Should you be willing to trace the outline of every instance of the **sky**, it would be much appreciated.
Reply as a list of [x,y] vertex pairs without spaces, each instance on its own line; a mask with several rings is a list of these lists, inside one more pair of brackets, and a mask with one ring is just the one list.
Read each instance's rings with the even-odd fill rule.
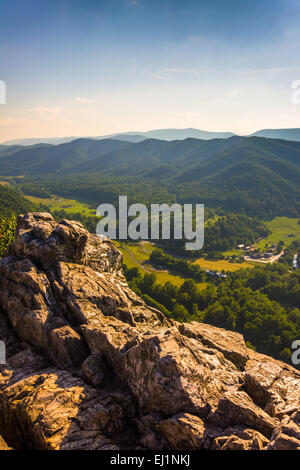
[[0,0],[0,100],[4,82],[6,86],[6,104],[0,104],[0,142],[18,138],[34,137],[99,136],[116,132],[139,131],[162,128],[184,128],[191,127],[212,131],[229,131],[241,134],[248,134],[262,128],[277,128],[300,127],[300,100],[294,99],[295,87],[300,87],[300,0],[292,0],[62,0]]

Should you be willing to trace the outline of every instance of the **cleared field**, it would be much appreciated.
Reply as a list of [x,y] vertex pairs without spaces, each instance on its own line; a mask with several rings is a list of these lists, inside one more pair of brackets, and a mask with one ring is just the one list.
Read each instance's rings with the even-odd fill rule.
[[[270,229],[272,233],[267,237],[257,243],[254,243],[253,246],[261,251],[264,251],[274,244],[277,245],[280,241],[284,241],[284,246],[287,247],[295,240],[300,241],[300,225],[299,223],[300,219],[296,218],[280,217],[276,217],[271,221],[265,223]],[[223,256],[230,256],[234,255],[239,256],[243,255],[243,250],[238,250],[234,250],[223,252]],[[254,265],[250,264],[250,266],[244,266],[250,263],[244,263],[241,267],[250,267]],[[206,269],[214,269],[209,267]],[[237,268],[230,270],[235,270],[239,268]]]
[[150,255],[152,252],[156,247],[156,246],[148,242],[141,242],[143,243],[131,244],[129,245],[130,249],[133,253],[135,258],[140,262],[144,262],[148,260]]
[[241,256],[243,255],[243,251],[242,250],[234,249],[236,250],[233,249],[230,251],[231,250],[227,251],[221,253],[225,256],[231,256],[235,255],[236,256]]
[[[168,282],[172,283],[173,285],[180,286],[183,282],[190,278],[174,273],[172,273],[167,270],[162,269],[162,270],[155,269],[152,265],[148,264],[147,262],[151,253],[155,248],[155,246],[149,242],[137,243],[122,244],[118,241],[114,241],[117,247],[122,251],[123,255],[123,261],[130,269],[134,267],[138,269],[141,274],[150,273],[155,275],[156,281],[160,284],[164,284]],[[195,283],[199,289],[205,289],[208,283]]]
[[36,204],[42,204],[48,206],[52,210],[63,210],[67,213],[81,213],[85,215],[95,215],[96,211],[92,209],[87,205],[78,201],[70,199],[66,199],[58,196],[53,196],[50,198],[39,198],[34,196],[30,196],[24,195],[25,198]]
[[238,263],[232,263],[226,260],[216,260],[218,261],[209,260],[202,258],[198,258],[193,264],[198,264],[201,268],[219,272],[223,270],[226,271],[232,271],[230,272],[236,271],[242,268],[253,268],[253,264],[248,262]]
[[[263,249],[268,245],[277,244],[281,241],[283,241],[286,247],[290,245],[292,241],[296,240],[300,241],[300,226],[298,218],[276,217],[272,221],[265,223],[268,225],[272,232],[267,238],[262,240],[255,245],[256,246],[261,249]],[[294,236],[288,236],[292,234]]]

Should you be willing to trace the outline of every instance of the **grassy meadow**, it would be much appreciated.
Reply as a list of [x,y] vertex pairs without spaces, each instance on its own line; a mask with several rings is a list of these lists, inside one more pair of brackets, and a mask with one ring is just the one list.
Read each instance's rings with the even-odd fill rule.
[[[296,218],[280,217],[276,217],[271,221],[266,223],[272,232],[267,238],[262,240],[255,245],[262,250],[268,245],[277,244],[281,241],[283,241],[285,247],[289,246],[294,240],[300,241],[300,225],[299,223],[300,219]],[[288,236],[293,235],[295,236]]]
[[[177,286],[179,286],[188,278],[184,276],[162,268],[161,270],[153,267],[149,262],[149,257],[151,253],[156,247],[151,242],[141,242],[124,244],[118,241],[113,241],[123,254],[123,261],[127,266],[129,268],[137,268],[141,274],[152,273],[154,274],[158,283],[162,284],[169,282]],[[196,283],[199,289],[204,289],[207,285],[207,283]]]
[[236,271],[242,268],[253,268],[254,264],[249,262],[237,263],[230,262],[226,260],[208,260],[203,258],[200,258],[193,262],[201,267],[201,268],[219,272],[223,270],[226,271],[232,271],[230,272]]
[[25,195],[24,197],[34,203],[38,205],[40,204],[48,206],[52,210],[63,210],[67,213],[81,213],[85,215],[90,216],[95,215],[95,210],[90,208],[88,205],[73,199],[68,199],[61,197],[57,196],[53,196],[50,198],[40,198],[38,197]]

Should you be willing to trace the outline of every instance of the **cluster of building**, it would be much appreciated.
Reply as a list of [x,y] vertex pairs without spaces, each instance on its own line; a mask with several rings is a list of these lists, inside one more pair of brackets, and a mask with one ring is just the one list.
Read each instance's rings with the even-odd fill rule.
[[258,248],[251,246],[238,245],[238,248],[244,250],[244,259],[248,261],[257,261],[268,262],[268,261],[272,262],[279,258],[283,252],[280,253],[278,250],[278,246],[275,244],[271,245],[273,246],[268,247],[266,251],[261,252]]
[[217,278],[226,279],[227,275],[224,273],[210,270],[206,269],[204,270],[210,275]]

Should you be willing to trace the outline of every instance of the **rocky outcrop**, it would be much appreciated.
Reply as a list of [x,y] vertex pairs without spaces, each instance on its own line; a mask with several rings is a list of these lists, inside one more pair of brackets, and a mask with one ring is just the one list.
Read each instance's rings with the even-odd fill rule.
[[166,318],[160,311],[148,306],[130,290],[122,273],[122,256],[111,241],[91,235],[77,222],[64,220],[57,224],[49,214],[34,213],[19,217],[15,240],[0,262],[0,339],[6,343],[6,364],[0,365],[0,432],[8,446],[17,449],[135,449],[300,449],[300,373],[287,365],[247,349],[242,335],[199,323],[180,324]]
[[6,450],[10,450],[9,449],[7,445],[1,436],[0,437],[0,451]]

